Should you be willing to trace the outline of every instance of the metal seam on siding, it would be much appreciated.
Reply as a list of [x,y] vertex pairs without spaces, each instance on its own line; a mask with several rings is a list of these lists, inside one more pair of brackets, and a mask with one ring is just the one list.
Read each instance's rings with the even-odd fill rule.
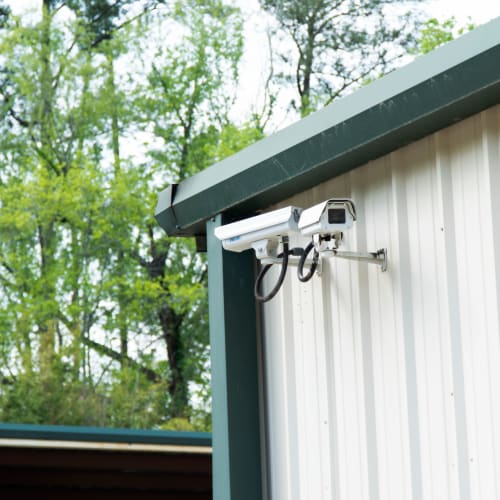
[[421,457],[419,443],[418,403],[417,393],[416,368],[413,323],[413,311],[410,306],[413,302],[411,282],[403,270],[410,269],[410,247],[408,239],[408,219],[406,201],[403,194],[405,190],[403,182],[399,177],[399,169],[393,172],[394,181],[393,185],[394,191],[399,245],[398,253],[400,258],[400,280],[398,286],[401,296],[401,317],[404,339],[405,365],[406,369],[407,421],[409,433],[412,496],[413,500],[418,500],[422,498],[422,486]]
[[[330,440],[328,449],[330,457],[331,483],[331,494],[332,498],[340,498],[339,487],[339,459],[337,445],[339,441],[338,433],[337,406],[335,403],[335,384],[336,378],[333,363],[329,362],[326,369],[328,388],[326,396],[328,408],[330,431]],[[325,355],[327,360],[334,360],[334,349],[332,339],[330,333],[333,329],[330,306],[332,298],[329,284],[326,280],[322,284],[324,298],[323,305],[323,313],[325,320]]]
[[[370,333],[370,304],[367,287],[356,286],[359,302],[360,318],[353,318],[353,321],[359,321],[362,343],[363,369],[364,379],[363,383],[364,389],[365,403],[367,414],[365,421],[367,439],[366,443],[367,447],[366,451],[368,464],[368,476],[369,482],[370,500],[378,500],[380,489],[378,477],[379,471],[377,452],[377,436],[376,432],[377,424],[377,418],[375,410],[373,377],[372,340]],[[368,278],[368,269],[364,266],[354,268],[354,274],[358,277],[358,282],[366,282]],[[367,248],[367,244],[366,231],[359,231],[356,241],[357,248]],[[363,214],[365,205],[362,193],[358,192],[357,198],[361,200],[357,207]],[[351,172],[351,177],[353,176],[355,172]],[[355,313],[353,310],[353,317]]]
[[444,270],[446,277],[448,301],[447,307],[451,346],[451,358],[453,378],[453,397],[455,413],[456,443],[457,447],[459,492],[460,500],[470,500],[471,496],[470,477],[468,455],[468,446],[465,402],[463,354],[461,326],[457,312],[460,307],[460,300],[458,294],[459,287],[457,278],[458,268],[455,244],[457,238],[455,230],[456,224],[454,213],[454,196],[451,175],[449,134],[448,130],[436,134],[437,147],[438,151],[436,161],[439,175],[442,200],[443,200],[441,209],[443,218],[444,242],[446,257],[446,266]]
[[449,487],[450,495],[454,493],[463,500],[470,499],[470,480],[468,472],[467,453],[464,395],[462,354],[460,326],[457,313],[459,301],[457,292],[458,286],[456,279],[457,266],[454,248],[454,242],[456,238],[453,210],[453,192],[451,182],[449,150],[447,132],[443,131],[435,135],[433,143],[434,148],[433,153],[435,157],[436,187],[439,202],[436,211],[440,218],[442,239],[443,265],[441,271],[444,275],[442,282],[444,300],[442,304],[443,316],[448,322],[443,332],[447,332],[448,349],[447,354],[450,364],[450,384],[445,393],[446,398],[452,398],[452,403],[445,407],[450,412],[449,419],[452,426],[448,447],[449,459],[452,463],[459,462],[454,467],[450,467],[449,474]]
[[[494,260],[494,266],[496,301],[496,317],[497,331],[496,340],[500,342],[500,231],[500,138],[500,112],[496,116],[489,113],[482,113],[481,118],[484,124],[483,141],[483,147],[485,152],[487,171],[489,193],[490,212],[492,215],[491,227],[492,233],[492,241]],[[500,443],[500,432],[497,426],[493,426],[494,438],[497,447],[496,461],[500,461],[500,451],[498,447]],[[496,417],[497,422],[499,411],[497,402]],[[497,483],[497,496],[498,494],[498,481]]]
[[487,362],[489,369],[488,386],[490,407],[489,418],[492,466],[492,475],[495,480],[492,486],[492,492],[496,499],[500,496],[498,472],[495,468],[500,454],[496,446],[500,445],[499,432],[496,424],[500,417],[500,405],[496,402],[497,396],[496,388],[493,387],[494,381],[500,378],[500,371],[496,359],[492,358],[492,353],[499,351],[498,334],[500,327],[498,320],[498,311],[494,310],[498,303],[496,274],[490,271],[495,268],[495,256],[494,219],[497,214],[491,211],[491,204],[490,197],[493,193],[490,174],[492,164],[498,165],[498,149],[494,147],[492,139],[494,127],[491,127],[494,115],[490,113],[481,113],[477,118],[478,142],[482,142],[482,147],[477,148],[478,155],[483,160],[478,163],[478,170],[480,181],[480,188],[479,209],[482,215],[481,249],[482,253],[481,261],[484,276],[483,287],[487,336],[485,348],[487,353]]

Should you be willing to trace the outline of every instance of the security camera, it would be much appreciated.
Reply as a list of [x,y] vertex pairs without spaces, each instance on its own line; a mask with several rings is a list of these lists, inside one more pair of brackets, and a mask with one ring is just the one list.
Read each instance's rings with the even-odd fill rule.
[[354,203],[349,199],[329,199],[302,211],[298,226],[300,231],[303,236],[316,235],[332,235],[340,233],[345,230],[352,228],[353,223],[356,219],[356,213]]
[[[339,250],[339,246],[342,242],[344,230],[351,229],[356,218],[355,204],[349,199],[330,199],[302,211],[298,225],[302,236],[311,236],[311,240],[300,256],[297,268],[298,279],[303,282],[309,281],[320,264],[320,258],[335,257],[362,262],[378,264],[383,272],[387,270],[387,250],[383,248],[373,252],[345,251]],[[311,263],[307,272],[303,272],[310,252],[313,251]]]
[[[329,199],[303,211],[299,221],[299,230],[303,236],[311,236],[311,241],[305,248],[299,260],[297,268],[297,274],[300,281],[306,282],[310,280],[315,272],[320,262],[320,255],[337,250],[343,238],[343,231],[352,228],[356,215],[354,204],[350,199]],[[312,262],[307,273],[304,273],[304,265],[309,255],[313,249]]]
[[[335,257],[378,264],[384,272],[387,267],[387,252],[384,248],[374,252],[339,251],[344,231],[351,228],[356,218],[355,206],[350,199],[330,199],[304,210],[294,206],[290,206],[215,228],[214,234],[222,243],[223,248],[230,251],[240,252],[253,248],[261,264],[254,286],[254,294],[257,301],[266,302],[272,299],[278,292],[284,281],[289,263],[297,266],[297,274],[300,281],[305,282],[310,280],[315,273],[321,276],[321,259]],[[269,270],[274,264],[282,264],[278,278],[271,288],[264,278]],[[295,236],[294,240],[303,240],[309,236],[310,240],[306,247],[289,247],[289,236]]]
[[[222,243],[224,249],[237,252],[241,252],[248,249],[253,248],[257,257],[263,265],[260,270],[255,283],[254,292],[256,300],[265,302],[273,298],[279,290],[284,280],[287,271],[289,255],[297,255],[297,251],[303,249],[289,249],[289,236],[293,234],[299,235],[298,223],[302,209],[294,206],[290,206],[215,228],[214,234]],[[264,277],[273,264],[281,261],[281,269],[278,280],[269,292],[262,294],[260,290]],[[277,250],[281,244],[281,252]]]
[[275,254],[278,245],[284,237],[294,233],[299,233],[298,224],[302,209],[294,206],[290,206],[273,211],[215,228],[215,236],[222,241],[223,248],[230,251],[241,252],[250,248],[255,248],[257,258],[261,258]]

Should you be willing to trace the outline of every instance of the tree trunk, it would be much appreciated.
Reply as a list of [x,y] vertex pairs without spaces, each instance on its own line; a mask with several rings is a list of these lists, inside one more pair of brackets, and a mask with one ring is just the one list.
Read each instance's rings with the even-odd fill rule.
[[[169,371],[168,388],[171,401],[169,412],[171,418],[186,417],[187,409],[189,405],[188,382],[186,377],[184,359],[185,355],[184,348],[182,341],[182,325],[186,314],[177,314],[173,308],[164,300],[158,307],[157,314],[166,348],[169,367]],[[150,248],[151,260],[145,264],[149,276],[152,280],[160,282],[163,287],[163,280],[167,272],[166,264],[168,251],[159,251],[155,241],[151,225],[148,229],[150,241]]]
[[311,111],[311,78],[313,69],[314,47],[315,40],[314,31],[314,18],[310,18],[307,27],[307,42],[301,62],[302,74],[302,82],[299,88],[301,103],[300,109],[301,117],[307,116]]
[[183,320],[183,315],[177,315],[168,305],[164,305],[159,308],[158,315],[166,346],[170,372],[168,385],[171,398],[171,404],[169,413],[171,418],[186,417],[186,412],[189,402],[187,381],[184,372],[184,350],[182,345],[181,328]]
[[118,98],[116,90],[115,72],[113,56],[112,52],[108,52],[107,57],[108,69],[109,73],[108,78],[108,82],[111,99],[111,120],[112,142],[112,146],[115,174],[119,172],[121,160],[120,157],[120,151],[119,138],[120,136],[118,110]]
[[[38,315],[38,328],[40,337],[39,348],[40,364],[42,376],[50,374],[55,355],[56,318],[53,310],[56,295],[55,284],[56,274],[55,269],[56,237],[55,220],[40,220],[38,227],[38,240],[40,256],[40,285],[43,291],[44,310]],[[54,170],[54,165],[50,159],[53,136],[52,127],[53,89],[52,87],[53,79],[51,64],[51,36],[52,0],[44,0],[42,7],[42,31],[40,52],[41,56],[40,81],[40,105],[39,112],[40,140],[42,155],[40,159],[41,164],[50,172]]]

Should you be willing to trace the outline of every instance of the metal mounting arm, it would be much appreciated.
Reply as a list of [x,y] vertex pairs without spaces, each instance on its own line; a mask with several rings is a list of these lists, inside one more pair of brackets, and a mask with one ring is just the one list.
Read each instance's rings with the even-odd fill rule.
[[[363,252],[341,251],[334,249],[320,252],[320,257],[316,271],[316,275],[321,275],[322,268],[321,263],[324,258],[334,257],[363,262],[376,264],[380,266],[382,272],[387,271],[387,249],[383,248],[375,252]],[[281,259],[275,258],[262,259],[262,264],[277,264],[281,263]],[[289,261],[289,265],[296,266],[299,260],[298,258],[290,257]],[[312,263],[312,259],[308,259],[304,262],[308,266]]]
[[381,271],[384,272],[387,270],[387,249],[383,248],[375,252],[362,252],[340,251],[335,249],[331,251],[333,256],[350,260],[360,261],[364,262],[377,264],[381,267]]

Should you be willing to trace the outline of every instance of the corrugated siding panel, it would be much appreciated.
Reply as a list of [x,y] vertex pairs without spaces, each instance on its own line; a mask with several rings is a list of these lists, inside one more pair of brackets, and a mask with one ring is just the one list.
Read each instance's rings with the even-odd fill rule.
[[352,197],[359,213],[355,228],[347,234],[347,247],[354,250],[388,249],[389,270],[382,274],[377,266],[334,259],[325,262],[322,276],[303,285],[290,268],[283,290],[263,308],[264,347],[270,499],[347,499],[393,500],[500,499],[500,158],[500,107],[495,107],[282,203],[306,207],[330,197]]

